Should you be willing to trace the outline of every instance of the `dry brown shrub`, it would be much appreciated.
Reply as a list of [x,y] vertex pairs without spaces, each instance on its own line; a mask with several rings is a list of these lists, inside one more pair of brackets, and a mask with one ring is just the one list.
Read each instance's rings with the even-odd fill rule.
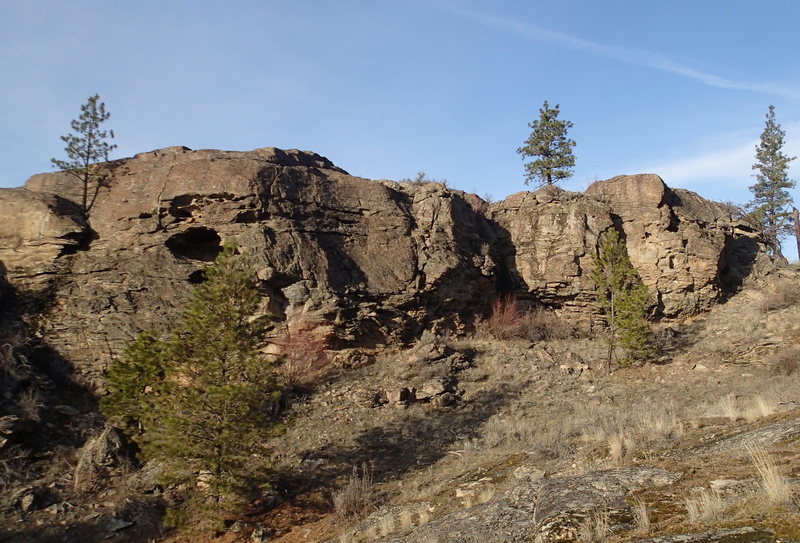
[[760,306],[761,312],[766,312],[785,308],[797,304],[800,300],[800,288],[795,282],[788,280],[784,280],[776,284],[775,290],[766,296]]
[[493,302],[489,317],[478,325],[478,332],[499,340],[524,339],[534,341],[538,341],[554,339],[564,339],[572,336],[573,331],[570,326],[551,311],[541,308],[535,308],[527,311],[522,309],[517,299],[512,295],[504,295]]
[[359,471],[358,467],[353,467],[352,473],[346,485],[333,495],[333,502],[337,515],[344,520],[349,520],[362,517],[376,508],[376,493],[373,481],[373,468],[365,462]]
[[768,361],[771,370],[775,375],[789,376],[797,372],[800,367],[800,348],[793,345],[784,347],[775,351]]
[[331,361],[326,351],[329,346],[329,329],[319,321],[308,318],[299,318],[289,323],[284,331],[275,341],[279,348],[283,359],[279,367],[279,372],[282,384],[288,388],[296,388],[310,384],[315,378]]

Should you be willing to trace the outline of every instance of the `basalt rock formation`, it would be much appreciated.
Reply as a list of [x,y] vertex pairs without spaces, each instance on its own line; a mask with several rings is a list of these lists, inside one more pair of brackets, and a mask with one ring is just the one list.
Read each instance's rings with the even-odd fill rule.
[[281,320],[301,317],[327,323],[338,341],[378,344],[415,337],[424,327],[466,327],[500,294],[510,292],[522,299],[556,308],[578,325],[589,326],[595,311],[587,273],[599,233],[614,226],[623,230],[631,257],[654,296],[654,316],[679,319],[705,310],[736,288],[747,275],[770,266],[758,232],[745,222],[734,220],[726,208],[684,190],[671,190],[655,175],[623,176],[595,183],[583,194],[547,187],[490,205],[479,198],[435,183],[419,184],[369,180],[352,176],[321,156],[307,152],[266,148],[248,152],[230,152],[171,147],[103,164],[103,183],[96,187],[87,225],[76,203],[81,188],[65,173],[34,175],[23,189],[0,189],[0,257],[8,280],[21,296],[40,301],[39,334],[63,356],[74,363],[85,382],[101,388],[100,372],[125,343],[144,329],[166,330],[194,285],[202,280],[202,269],[228,241],[235,240],[257,271],[264,300],[263,310]]

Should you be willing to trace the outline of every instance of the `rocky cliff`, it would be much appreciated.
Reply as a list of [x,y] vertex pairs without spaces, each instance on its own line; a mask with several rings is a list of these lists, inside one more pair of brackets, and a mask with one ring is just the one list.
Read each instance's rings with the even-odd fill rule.
[[85,380],[97,386],[99,373],[123,344],[144,329],[167,329],[194,284],[202,280],[202,267],[216,256],[224,242],[235,239],[259,273],[265,310],[281,320],[302,315],[329,323],[338,341],[377,344],[412,338],[426,327],[466,328],[499,293],[513,292],[522,300],[550,305],[580,326],[589,326],[593,315],[592,286],[586,275],[599,233],[614,226],[623,230],[632,260],[654,294],[654,315],[664,318],[683,318],[705,310],[736,289],[746,276],[769,265],[757,230],[732,218],[726,208],[686,191],[669,189],[656,175],[622,176],[593,184],[583,195],[549,187],[516,194],[491,206],[475,196],[438,185],[374,181],[352,176],[316,153],[266,148],[249,152],[195,151],[175,146],[104,164],[104,182],[96,188],[87,226],[76,204],[80,188],[66,173],[39,174],[31,178],[22,189],[0,189],[0,258],[10,284],[40,313],[39,333],[56,350],[76,365]]

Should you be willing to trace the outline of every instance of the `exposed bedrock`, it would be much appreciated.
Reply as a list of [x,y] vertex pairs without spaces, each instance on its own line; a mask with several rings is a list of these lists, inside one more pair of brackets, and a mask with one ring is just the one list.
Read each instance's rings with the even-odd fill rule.
[[655,175],[623,176],[595,183],[583,195],[548,186],[532,193],[519,193],[490,206],[477,197],[433,183],[417,184],[355,178],[315,153],[267,148],[247,152],[230,152],[172,147],[104,164],[104,182],[89,192],[94,196],[87,226],[76,204],[82,188],[64,173],[36,174],[20,189],[0,189],[0,258],[8,280],[19,294],[48,300],[38,321],[44,338],[97,386],[100,371],[125,342],[144,329],[166,330],[194,285],[203,280],[201,269],[234,238],[259,275],[265,310],[280,319],[302,316],[330,323],[338,340],[377,344],[414,337],[426,326],[465,327],[500,293],[515,292],[520,298],[551,305],[578,323],[588,323],[594,310],[587,272],[599,233],[615,224],[624,231],[632,261],[657,297],[660,316],[678,318],[704,311],[754,272],[769,267],[757,230],[732,219],[726,208],[686,191],[670,189]]

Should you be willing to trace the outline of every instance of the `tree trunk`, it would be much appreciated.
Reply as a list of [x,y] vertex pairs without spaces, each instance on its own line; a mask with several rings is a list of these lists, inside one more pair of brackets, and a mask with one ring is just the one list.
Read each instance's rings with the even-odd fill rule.
[[611,294],[611,307],[609,327],[610,328],[609,333],[610,334],[609,343],[607,365],[607,373],[611,375],[612,359],[614,354],[616,339],[616,329],[615,302],[616,295],[613,291]]
[[793,207],[793,211],[792,213],[794,225],[794,231],[797,245],[798,253],[798,261],[800,261],[800,211],[796,208]]

